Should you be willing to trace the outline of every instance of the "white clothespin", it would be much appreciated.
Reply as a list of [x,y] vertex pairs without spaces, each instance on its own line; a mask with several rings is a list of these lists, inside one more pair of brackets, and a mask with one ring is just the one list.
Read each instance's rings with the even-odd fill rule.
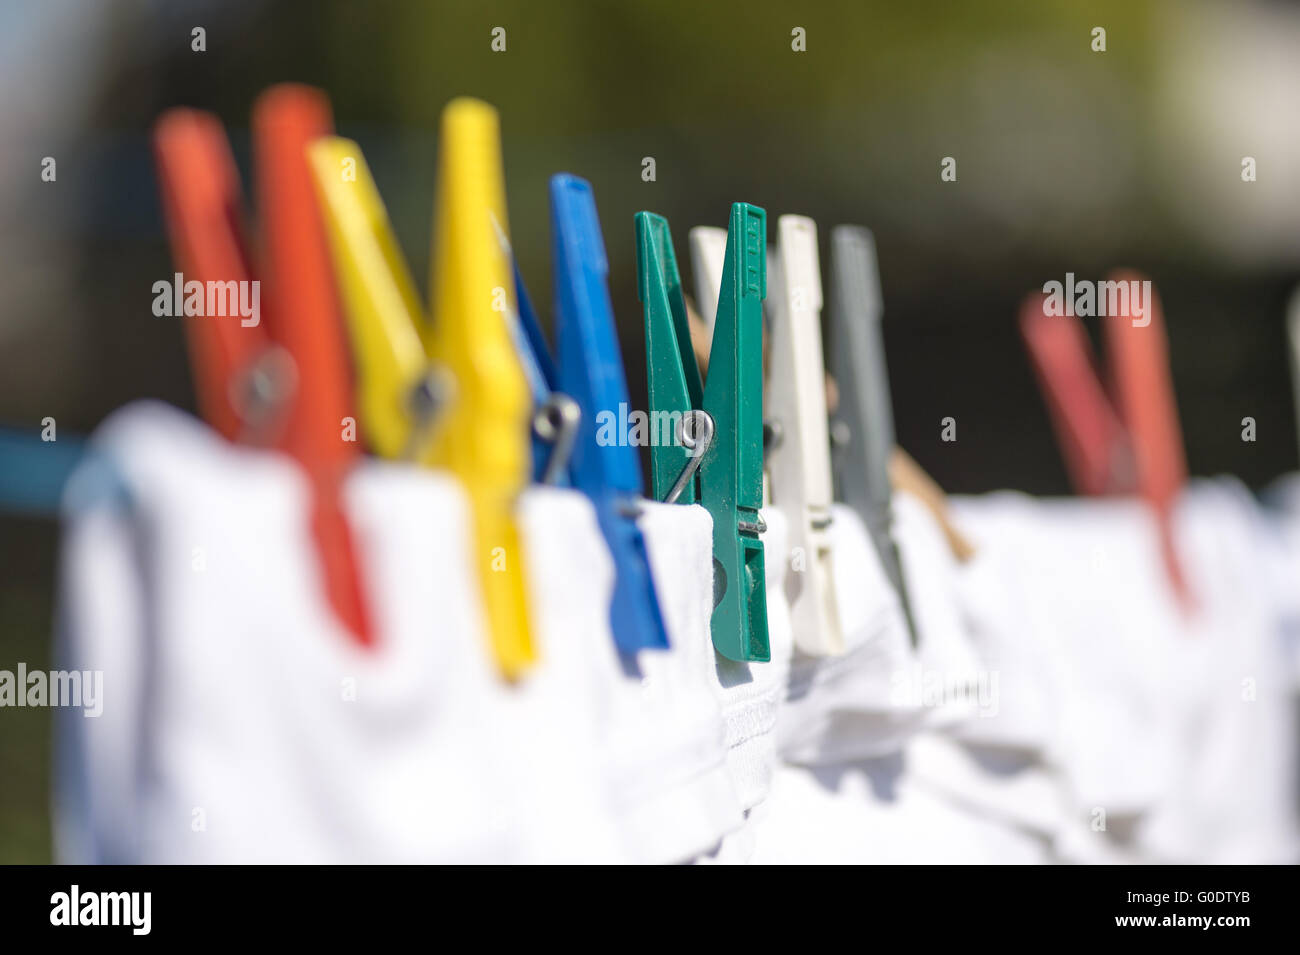
[[789,517],[791,557],[784,586],[789,600],[796,644],[801,651],[815,655],[832,655],[844,652],[844,640],[833,581],[830,540],[832,489],[825,378],[820,318],[823,301],[816,224],[804,216],[784,215],[777,220],[777,246],[768,253],[770,334],[769,369],[764,417],[771,422],[772,436],[766,455],[772,501]]
[[690,229],[689,236],[693,274],[695,278],[697,310],[711,334],[717,310],[725,258],[727,234],[726,229],[700,226]]

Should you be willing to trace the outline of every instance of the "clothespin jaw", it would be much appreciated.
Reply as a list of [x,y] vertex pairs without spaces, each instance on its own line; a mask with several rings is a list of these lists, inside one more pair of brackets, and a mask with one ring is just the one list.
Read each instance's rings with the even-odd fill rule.
[[[664,217],[640,211],[636,216],[638,263],[638,291],[645,317],[648,395],[651,414],[651,428],[661,433],[665,415],[677,412],[685,428],[685,413],[703,407],[703,387],[698,365],[693,354],[683,290],[668,223]],[[657,433],[651,443],[651,471],[653,496],[659,500],[667,500],[694,456],[680,436]],[[674,499],[689,504],[698,501],[698,477],[693,473]]]
[[[242,227],[242,201],[236,165],[220,121],[213,114],[178,107],[163,114],[154,127],[153,144],[166,220],[178,264],[187,283],[252,283],[253,273]],[[262,323],[248,324],[238,315],[199,316],[185,324],[200,411],[209,425],[231,441],[250,436],[250,431],[264,431],[268,404],[250,384],[249,373],[267,352],[269,341]]]
[[692,227],[688,235],[691,253],[692,269],[695,279],[696,303],[699,315],[711,333],[713,329],[721,283],[721,275],[726,255],[727,229],[710,226]]
[[574,175],[555,175],[550,182],[552,241],[558,353],[558,374],[564,390],[576,399],[588,425],[574,454],[572,466],[575,485],[585,491],[606,488],[638,497],[644,490],[635,447],[613,443],[602,447],[597,440],[596,416],[602,411],[615,411],[629,402],[607,283],[608,269],[603,239],[590,184]]
[[726,259],[705,386],[703,409],[714,421],[715,437],[700,465],[701,501],[714,519],[715,595],[722,589],[711,619],[715,649],[730,659],[742,661],[769,661],[763,545],[758,535],[766,528],[758,512],[762,504],[763,432],[762,389],[762,307],[766,294],[766,215],[764,209],[745,203],[734,203],[731,210]]
[[431,325],[425,338],[428,354],[455,377],[455,391],[434,435],[429,461],[456,474],[470,498],[475,534],[474,564],[479,568],[492,643],[506,676],[517,677],[536,659],[523,568],[523,551],[513,512],[517,496],[529,480],[532,466],[529,442],[530,406],[528,389],[507,322],[516,302],[511,264],[495,230],[508,235],[498,116],[494,108],[480,101],[464,98],[451,101],[443,111],[431,281]]
[[810,218],[788,215],[778,218],[776,251],[769,253],[770,295],[767,302],[771,317],[770,364],[766,408],[774,430],[767,456],[773,502],[790,515],[790,546],[807,557],[803,572],[787,574],[786,583],[797,647],[807,654],[824,655],[843,653],[844,640],[834,588],[829,539],[832,494],[830,456],[820,320],[822,297],[816,226]]
[[342,479],[361,454],[355,440],[344,440],[345,422],[355,418],[346,342],[324,223],[305,149],[316,139],[333,133],[329,100],[318,90],[294,84],[282,84],[266,90],[252,109],[258,196],[264,236],[263,276],[269,313],[268,334],[292,359],[297,385],[288,403],[280,445],[302,464],[313,488],[311,522],[328,598],[339,616],[364,645],[372,641],[370,616],[356,558],[351,529],[340,503]]
[[1048,406],[1072,483],[1078,493],[1092,496],[1113,493],[1130,493],[1136,490],[1136,472],[1129,438],[1099,380],[1087,338],[1079,318],[1045,314],[1045,294],[1036,291],[1027,297],[1020,312],[1020,329]]
[[338,137],[322,137],[309,147],[308,156],[324,216],[357,366],[359,404],[368,441],[377,453],[387,458],[416,457],[427,438],[433,404],[430,368],[418,330],[425,324],[414,285],[375,184],[358,143]]
[[1145,316],[1137,316],[1135,293],[1128,298],[1129,308],[1114,319],[1105,321],[1104,327],[1117,407],[1129,436],[1136,466],[1138,492],[1152,509],[1159,522],[1163,557],[1171,583],[1184,609],[1194,609],[1194,600],[1176,552],[1172,532],[1172,511],[1177,498],[1187,481],[1187,465],[1170,369],[1168,343],[1162,308],[1151,284],[1136,272],[1116,271],[1107,278],[1112,282],[1127,283],[1130,289],[1147,288]]
[[643,485],[635,446],[600,441],[599,424],[602,412],[607,415],[630,404],[607,283],[608,265],[592,190],[588,182],[570,175],[556,175],[550,180],[556,327],[558,347],[558,375],[563,391],[577,402],[584,425],[574,449],[570,470],[574,486],[591,497],[615,566],[615,586],[611,607],[611,623],[616,642],[623,653],[666,648],[669,644],[645,543],[636,521]]
[[569,484],[569,470],[578,428],[581,424],[581,412],[576,402],[558,390],[558,376],[542,330],[507,237],[498,229],[498,236],[512,262],[518,310],[508,316],[511,335],[533,402],[532,445],[533,479],[538,483],[564,486]]
[[254,105],[252,119],[259,213],[263,234],[263,296],[270,306],[269,336],[293,358],[298,386],[287,416],[283,439],[285,448],[314,472],[346,468],[361,455],[357,442],[342,440],[343,420],[353,414],[351,370],[324,222],[305,150],[314,140],[333,133],[329,101],[321,91],[297,84],[280,84],[265,91]]
[[736,661],[769,661],[763,545],[758,536],[765,527],[758,512],[762,502],[762,302],[766,294],[766,244],[765,211],[749,204],[735,203],[732,210],[710,360],[710,373],[702,389],[690,339],[681,281],[666,219],[644,211],[636,215],[638,250],[638,288],[645,315],[651,422],[676,414],[682,423],[675,443],[659,441],[652,448],[652,478],[657,498],[704,504],[714,524],[714,608],[711,626],[715,650]]
[[901,563],[892,533],[892,485],[889,466],[895,443],[894,423],[882,329],[883,298],[881,293],[874,238],[865,227],[842,225],[831,230],[831,280],[829,300],[831,341],[830,362],[838,393],[838,405],[831,428],[833,478],[840,499],[854,509],[870,533],[881,564],[900,599],[914,643],[917,637]]
[[513,262],[513,253],[511,253],[517,305],[516,322],[513,330],[516,336],[516,346],[535,404],[541,405],[557,387],[558,376],[537,315],[517,264]]

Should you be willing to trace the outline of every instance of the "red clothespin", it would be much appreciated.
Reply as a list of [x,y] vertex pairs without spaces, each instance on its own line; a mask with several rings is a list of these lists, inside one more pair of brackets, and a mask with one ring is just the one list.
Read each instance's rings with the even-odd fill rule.
[[1134,467],[1128,436],[1097,374],[1085,332],[1078,318],[1044,314],[1045,295],[1036,292],[1027,297],[1021,309],[1020,326],[1060,443],[1069,476],[1078,493],[1089,496],[1117,493],[1119,488],[1135,484]]
[[[252,272],[244,241],[237,171],[219,120],[211,114],[181,108],[164,114],[155,126],[153,142],[161,186],[162,201],[175,261],[187,282],[251,282]],[[248,371],[267,347],[266,330],[260,323],[249,324],[238,314],[217,320],[204,317],[184,322],[200,411],[213,428],[232,441],[244,434],[251,411],[245,400]]]
[[[325,592],[338,617],[362,645],[372,644],[373,635],[349,525],[338,501],[342,480],[359,455],[358,443],[344,439],[345,418],[355,419],[345,337],[322,220],[306,158],[306,148],[314,139],[333,132],[328,102],[321,93],[289,83],[266,91],[252,112],[256,174],[264,234],[263,293],[265,321],[254,325],[239,316],[197,318],[186,323],[201,412],[211,425],[230,440],[278,447],[299,461],[312,486],[311,528]],[[154,141],[168,223],[176,258],[188,281],[251,281],[254,276],[243,239],[241,200],[236,168],[222,126],[214,116],[193,110],[172,110],[155,126]]]
[[[1099,379],[1085,333],[1078,317],[1045,314],[1043,293],[1030,294],[1020,312],[1020,327],[1049,409],[1071,479],[1077,491],[1083,495],[1137,494],[1150,506],[1158,522],[1162,555],[1171,584],[1185,609],[1193,609],[1192,596],[1174,548],[1172,533],[1172,509],[1188,475],[1169,366],[1167,341],[1162,310],[1153,292],[1144,295],[1146,305],[1139,316],[1134,295],[1118,296],[1116,313],[1102,318],[1113,401]],[[1136,272],[1112,272],[1107,282],[1124,283],[1129,290],[1151,289]]]
[[[1159,524],[1163,557],[1174,588],[1186,608],[1192,609],[1192,596],[1175,551],[1172,530],[1172,511],[1178,495],[1187,482],[1187,465],[1170,370],[1167,337],[1162,309],[1153,289],[1146,297],[1146,314],[1134,321],[1132,305],[1118,320],[1105,322],[1107,348],[1119,412],[1129,434],[1136,466],[1137,491],[1156,514]],[[1143,278],[1135,272],[1121,271],[1112,274],[1109,280],[1143,284]]]

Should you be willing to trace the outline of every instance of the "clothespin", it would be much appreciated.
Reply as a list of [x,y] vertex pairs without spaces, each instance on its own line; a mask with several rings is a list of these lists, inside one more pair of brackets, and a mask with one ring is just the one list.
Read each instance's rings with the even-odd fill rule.
[[539,483],[566,486],[570,484],[569,468],[582,419],[581,409],[576,401],[559,389],[559,378],[541,327],[527,291],[507,236],[498,229],[498,237],[512,262],[518,310],[508,316],[513,340],[527,381],[533,404],[532,435],[533,479]]
[[[174,257],[188,282],[234,282],[251,284],[254,278],[244,236],[242,203],[236,167],[221,123],[213,114],[187,109],[173,109],[164,114],[155,125],[153,139],[163,205]],[[184,322],[200,411],[211,426],[228,439],[264,438],[271,413],[282,410],[285,387],[283,353],[270,358],[268,334],[262,323],[252,324],[237,316],[191,316],[199,320]]]
[[696,303],[699,315],[710,333],[712,333],[719,300],[723,270],[726,258],[727,229],[709,226],[699,226],[691,228],[688,235],[692,264],[692,272],[695,277]]
[[832,495],[830,453],[820,320],[822,296],[816,225],[810,218],[785,214],[777,219],[777,246],[768,252],[769,295],[767,301],[771,322],[766,410],[772,434],[765,453],[772,501],[789,515],[791,552],[803,554],[804,566],[800,572],[786,574],[786,585],[797,648],[811,655],[832,655],[844,652],[844,642],[831,564],[830,532]]
[[623,653],[667,648],[669,643],[642,533],[636,522],[644,486],[635,446],[599,442],[598,415],[630,404],[607,282],[608,263],[591,185],[578,177],[557,174],[550,182],[558,374],[559,388],[578,403],[585,426],[574,448],[570,469],[572,485],[590,497],[615,565],[616,577],[610,619],[617,644]]
[[373,179],[356,143],[332,137],[317,141],[308,154],[322,199],[358,358],[362,411],[377,452],[390,457],[409,457],[452,472],[464,486],[472,511],[473,563],[478,568],[492,651],[504,676],[516,679],[536,659],[514,502],[531,471],[528,386],[511,338],[509,319],[516,309],[511,263],[497,231],[504,234],[507,224],[497,113],[484,102],[464,98],[451,101],[443,111],[431,285],[431,321],[426,321]]
[[[550,182],[556,326],[560,357],[557,369],[516,264],[515,277],[519,306],[515,343],[530,383],[537,415],[534,420],[535,478],[544,483],[569,483],[591,499],[615,566],[615,588],[610,609],[612,632],[622,653],[669,646],[643,536],[636,522],[643,485],[634,447],[598,442],[597,413],[627,405],[629,401],[607,285],[608,267],[590,184],[576,177],[557,174]],[[581,441],[575,443],[578,421],[588,422]]]
[[1068,471],[1078,493],[1090,496],[1134,491],[1136,485],[1135,464],[1128,435],[1095,370],[1087,337],[1081,322],[1061,316],[1044,315],[1045,294],[1029,295],[1022,308],[1020,326],[1057,432]]
[[436,410],[449,389],[446,376],[430,363],[419,333],[424,320],[415,287],[361,149],[355,142],[337,137],[322,137],[308,148],[308,157],[322,206],[356,366],[358,402],[365,433],[372,449],[382,457],[420,460],[427,451]]
[[[1020,326],[1051,414],[1073,483],[1081,494],[1137,494],[1148,504],[1157,520],[1163,560],[1174,591],[1185,608],[1192,609],[1192,598],[1172,540],[1172,507],[1186,480],[1186,463],[1169,368],[1167,340],[1162,311],[1153,291],[1141,321],[1134,323],[1135,303],[1126,295],[1120,313],[1102,319],[1114,399],[1108,397],[1097,376],[1086,336],[1077,317],[1045,314],[1043,293],[1030,294],[1020,312]],[[1108,281],[1142,283],[1137,273],[1115,272]]]
[[[253,121],[259,197],[265,228],[265,259],[261,273],[267,287],[265,322],[245,323],[243,316],[198,316],[186,325],[201,409],[211,425],[229,439],[276,446],[298,460],[311,486],[311,529],[326,596],[338,616],[363,646],[373,638],[350,527],[339,501],[343,478],[359,456],[355,443],[343,439],[351,392],[342,327],[320,216],[304,154],[307,143],[332,129],[328,100],[316,90],[286,83],[266,91],[254,108]],[[240,224],[242,213],[238,177],[224,132],[215,116],[190,110],[174,110],[159,120],[154,138],[166,213],[178,262],[187,277],[202,282],[255,281]]]
[[[702,385],[690,340],[684,296],[667,220],[647,212],[637,213],[638,289],[645,313],[649,402],[655,435],[652,441],[652,481],[657,499],[703,504],[712,516],[714,536],[714,609],[710,625],[716,651],[736,661],[769,661],[763,546],[759,535],[765,528],[758,510],[762,503],[762,302],[766,295],[766,217],[763,209],[744,203],[732,205],[724,267],[716,313],[707,383]],[[674,420],[674,435],[658,434],[660,423]]]
[[890,463],[896,439],[881,321],[883,309],[874,239],[865,227],[841,225],[831,230],[831,285],[830,290],[831,368],[838,391],[838,403],[831,429],[833,469],[838,496],[857,513],[870,534],[885,573],[897,593],[914,644],[918,640],[906,584],[892,529],[893,520]]

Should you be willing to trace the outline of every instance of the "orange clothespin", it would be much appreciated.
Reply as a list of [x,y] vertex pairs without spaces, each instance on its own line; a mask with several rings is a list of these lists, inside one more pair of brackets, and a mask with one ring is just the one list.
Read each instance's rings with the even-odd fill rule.
[[[1145,322],[1134,316],[1133,301],[1118,320],[1104,324],[1114,389],[1120,416],[1130,436],[1135,464],[1137,491],[1158,517],[1163,555],[1173,586],[1186,607],[1192,608],[1192,596],[1175,551],[1172,532],[1172,511],[1178,495],[1187,483],[1187,465],[1169,364],[1168,345],[1163,313],[1154,291],[1147,295]],[[1145,281],[1136,272],[1114,272],[1110,280],[1140,285]]]
[[[307,145],[333,130],[327,98],[309,87],[287,84],[271,88],[257,101],[253,113],[256,174],[264,233],[264,324],[241,317],[206,316],[186,323],[201,411],[212,426],[229,439],[278,447],[299,461],[312,487],[311,529],[325,593],[337,616],[361,645],[371,644],[373,636],[350,528],[339,502],[342,481],[359,456],[345,337],[322,217],[306,157]],[[187,277],[203,283],[255,280],[243,238],[240,193],[235,165],[221,125],[214,116],[191,110],[175,110],[164,115],[155,128],[155,144],[167,216],[177,260]]]
[[[176,281],[198,281],[206,290],[209,282],[251,283],[253,276],[243,239],[242,218],[237,171],[219,120],[213,115],[189,109],[175,109],[164,114],[155,125],[153,139],[163,205],[175,261],[183,276]],[[248,387],[250,370],[267,351],[266,328],[237,315],[224,317],[206,316],[184,323],[200,412],[214,429],[230,440],[238,440],[262,414],[254,409]]]
[[1081,495],[1138,494],[1157,518],[1163,559],[1173,589],[1186,610],[1194,607],[1193,599],[1173,544],[1172,508],[1187,479],[1186,460],[1168,361],[1168,347],[1162,310],[1150,283],[1135,272],[1113,272],[1095,294],[1098,301],[1106,294],[1114,307],[1102,318],[1113,399],[1097,375],[1090,346],[1077,316],[1046,314],[1044,293],[1034,293],[1027,298],[1020,313],[1020,327],[1044,394],[1072,482]]

